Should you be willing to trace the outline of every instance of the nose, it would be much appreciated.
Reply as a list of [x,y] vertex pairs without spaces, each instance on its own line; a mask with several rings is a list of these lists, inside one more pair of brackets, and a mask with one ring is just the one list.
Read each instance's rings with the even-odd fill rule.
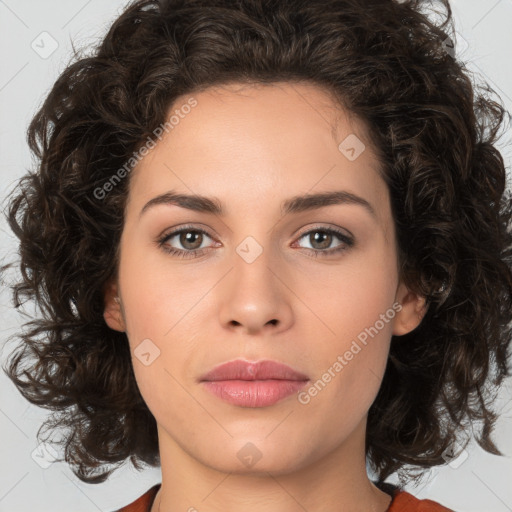
[[293,313],[291,301],[293,294],[286,282],[283,267],[279,265],[276,259],[271,257],[270,251],[264,250],[252,261],[241,252],[233,255],[233,267],[221,284],[219,289],[221,306],[220,311],[220,321],[224,327],[231,330],[237,329],[245,334],[252,334],[263,333],[274,334],[289,329],[293,322]]

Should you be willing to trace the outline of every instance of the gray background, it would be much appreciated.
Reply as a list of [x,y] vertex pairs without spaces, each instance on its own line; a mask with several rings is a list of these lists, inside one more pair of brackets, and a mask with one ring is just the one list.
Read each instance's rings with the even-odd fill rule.
[[[82,48],[99,41],[112,21],[121,11],[126,2],[122,0],[4,0],[0,0],[0,39],[1,47],[0,96],[0,130],[1,182],[0,199],[3,208],[6,195],[16,181],[32,164],[25,140],[25,131],[28,123],[59,74],[70,61],[72,39],[76,47]],[[134,500],[160,479],[160,469],[150,469],[139,474],[127,463],[104,484],[88,485],[77,479],[64,463],[54,463],[45,468],[38,465],[36,432],[47,412],[25,401],[4,374],[0,371],[0,512],[82,512],[111,511]],[[409,491],[422,498],[429,497],[461,512],[512,512],[512,378],[500,391],[497,409],[501,413],[496,432],[496,441],[506,457],[496,457],[485,452],[472,441],[466,453],[446,466],[432,470],[428,478],[416,487],[406,487]],[[457,55],[474,74],[474,80],[487,80],[501,97],[507,109],[512,112],[512,30],[512,0],[452,0],[457,30],[460,34]],[[23,320],[10,303],[10,296],[3,288],[0,293],[1,322],[0,327],[0,358],[5,358],[11,347],[5,340],[20,329]],[[2,216],[0,223],[0,261],[12,260],[16,253],[15,241]],[[499,146],[510,171],[512,152],[509,127]]]

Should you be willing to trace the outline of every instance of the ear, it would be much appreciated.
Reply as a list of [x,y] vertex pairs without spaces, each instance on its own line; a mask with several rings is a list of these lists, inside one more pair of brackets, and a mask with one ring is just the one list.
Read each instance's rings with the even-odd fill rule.
[[110,328],[122,332],[126,330],[122,308],[118,293],[118,284],[114,281],[110,281],[104,288],[104,312],[103,314],[105,321]]
[[412,292],[401,282],[398,288],[395,299],[401,306],[400,311],[396,314],[394,324],[393,335],[400,336],[410,332],[419,326],[428,309],[425,297],[418,295]]

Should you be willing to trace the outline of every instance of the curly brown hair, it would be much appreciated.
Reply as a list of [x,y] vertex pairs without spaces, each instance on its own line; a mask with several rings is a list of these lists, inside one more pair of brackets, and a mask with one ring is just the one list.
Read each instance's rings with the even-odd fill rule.
[[28,128],[28,142],[39,163],[37,170],[24,175],[11,196],[6,216],[19,241],[21,280],[12,287],[16,307],[30,299],[39,307],[39,317],[29,322],[4,370],[29,402],[55,411],[40,429],[64,431],[65,459],[83,482],[102,483],[128,456],[138,470],[141,464],[160,464],[156,423],[136,385],[126,334],[109,329],[103,318],[105,285],[116,275],[129,178],[123,179],[99,199],[95,193],[133,155],[165,120],[169,108],[177,97],[229,82],[269,84],[278,81],[306,81],[327,90],[368,126],[390,192],[399,252],[400,277],[409,289],[426,297],[430,308],[418,328],[406,335],[392,338],[388,364],[380,390],[368,414],[366,454],[381,482],[395,471],[426,468],[444,463],[443,455],[469,423],[477,425],[477,441],[491,453],[500,453],[490,437],[496,417],[491,401],[504,376],[508,376],[512,310],[512,207],[503,158],[495,145],[506,111],[491,95],[490,85],[474,86],[464,65],[447,51],[454,28],[449,0],[440,0],[444,19],[436,23],[423,12],[427,0],[181,0],[137,0],[122,13],[90,56],[77,56],[62,73]]

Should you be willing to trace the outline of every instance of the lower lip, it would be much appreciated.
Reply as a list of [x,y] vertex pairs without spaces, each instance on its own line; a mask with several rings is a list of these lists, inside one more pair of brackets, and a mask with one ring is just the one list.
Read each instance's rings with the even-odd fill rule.
[[253,381],[239,380],[213,381],[204,381],[203,383],[207,390],[229,403],[243,407],[263,407],[272,405],[285,398],[301,390],[307,383],[307,381],[275,380],[257,380]]

